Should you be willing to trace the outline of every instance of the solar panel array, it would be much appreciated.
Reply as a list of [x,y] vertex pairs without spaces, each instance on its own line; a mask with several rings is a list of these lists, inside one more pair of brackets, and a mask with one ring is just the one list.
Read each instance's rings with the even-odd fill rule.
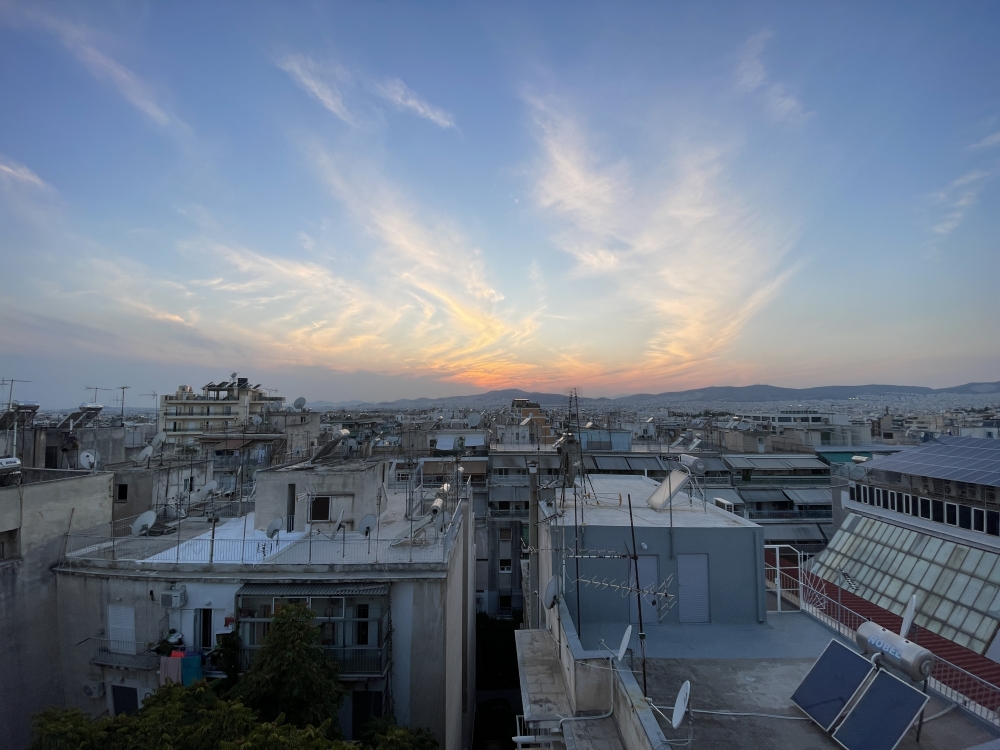
[[947,436],[914,449],[875,459],[864,464],[866,468],[945,480],[1000,487],[1000,440],[990,439],[951,437]]
[[873,666],[866,658],[836,641],[832,640],[792,696],[791,700],[827,732],[871,673]]
[[928,696],[894,676],[884,671],[880,671],[856,704],[833,734],[833,739],[848,750],[894,750],[922,710],[928,700]]

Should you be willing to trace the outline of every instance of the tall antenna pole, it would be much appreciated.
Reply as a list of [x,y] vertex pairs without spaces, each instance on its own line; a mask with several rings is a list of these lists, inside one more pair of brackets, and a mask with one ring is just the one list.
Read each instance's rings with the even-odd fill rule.
[[125,404],[124,400],[125,396],[125,391],[131,387],[129,386],[121,386],[117,388],[122,391],[121,408],[121,419],[123,427],[124,425],[124,410]]
[[632,540],[633,545],[631,558],[634,562],[635,572],[637,608],[639,631],[639,638],[641,654],[643,675],[643,694],[648,696],[646,667],[645,644],[645,634],[643,626],[642,611],[641,586],[639,578],[638,558],[634,524],[630,494],[627,495],[629,509]]

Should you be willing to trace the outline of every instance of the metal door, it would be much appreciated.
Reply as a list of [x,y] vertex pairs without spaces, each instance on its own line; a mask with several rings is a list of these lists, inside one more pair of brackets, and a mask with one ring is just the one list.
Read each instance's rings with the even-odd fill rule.
[[677,556],[679,622],[684,623],[710,623],[708,554],[685,554]]

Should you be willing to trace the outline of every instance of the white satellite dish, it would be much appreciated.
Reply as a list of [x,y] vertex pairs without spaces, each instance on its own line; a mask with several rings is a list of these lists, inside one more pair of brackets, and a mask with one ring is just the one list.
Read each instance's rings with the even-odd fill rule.
[[137,462],[141,462],[151,457],[153,453],[153,446],[147,446],[140,452],[136,459]]
[[690,681],[685,681],[682,685],[678,693],[673,710],[671,722],[673,728],[677,729],[681,723],[687,710],[690,694]]
[[336,536],[335,535],[339,532],[343,525],[344,514],[344,510],[341,510],[337,518],[332,535]]
[[83,450],[78,457],[78,464],[83,469],[93,469],[96,464],[97,459],[94,451],[88,450]]
[[543,600],[544,605],[546,609],[550,609],[555,605],[558,600],[559,588],[559,580],[558,576],[552,576],[546,587]]
[[152,441],[152,446],[154,451],[162,445],[166,439],[166,435],[165,431],[159,431],[154,437]]
[[231,379],[235,380],[237,378],[238,374],[237,372],[233,372],[232,374],[231,372]]
[[218,484],[216,480],[212,480],[205,485],[202,489],[206,494],[213,492],[218,488]]
[[905,639],[912,625],[914,619],[916,607],[916,593],[911,598],[904,613],[903,620],[900,632],[900,636]]
[[468,415],[467,420],[467,424],[469,428],[473,428],[479,425],[481,421],[481,414],[474,412]]
[[375,529],[377,521],[376,517],[372,514],[368,514],[362,518],[359,526],[359,530],[364,536],[368,537]]
[[158,516],[156,511],[151,510],[143,513],[132,523],[131,531],[133,536],[140,536],[144,534],[148,535],[148,531],[157,521]]
[[259,426],[263,421],[262,417],[259,415],[254,415],[251,421],[255,425]]
[[294,408],[298,410],[302,409],[306,404],[306,399],[303,397],[297,397],[293,403]]
[[617,654],[617,660],[620,662],[623,658],[631,638],[632,626],[628,625],[625,632]]
[[267,528],[266,534],[269,539],[273,539],[277,533],[283,530],[284,520],[281,516],[274,518]]

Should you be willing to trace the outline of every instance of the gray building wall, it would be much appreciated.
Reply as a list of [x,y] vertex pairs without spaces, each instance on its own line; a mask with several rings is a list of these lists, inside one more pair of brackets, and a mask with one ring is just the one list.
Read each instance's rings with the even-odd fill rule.
[[74,472],[69,477],[0,489],[0,531],[18,531],[20,557],[0,561],[0,663],[4,672],[0,684],[0,747],[15,750],[26,747],[30,739],[31,715],[51,706],[63,706],[57,607],[57,582],[52,570],[63,554],[66,534],[110,523],[112,473],[79,474]]

